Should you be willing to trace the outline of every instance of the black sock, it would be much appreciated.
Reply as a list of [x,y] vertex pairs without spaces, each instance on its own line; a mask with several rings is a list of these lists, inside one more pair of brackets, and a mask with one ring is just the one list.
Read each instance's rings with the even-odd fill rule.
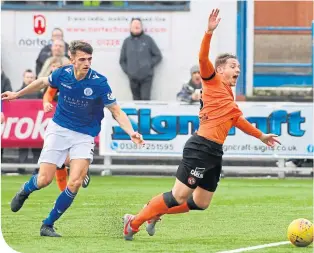
[[172,191],[164,193],[163,194],[163,198],[168,208],[171,208],[175,206],[178,206],[179,204],[174,197],[172,193]]
[[190,210],[206,210],[197,206],[193,199],[193,196],[192,196],[187,200],[187,204]]

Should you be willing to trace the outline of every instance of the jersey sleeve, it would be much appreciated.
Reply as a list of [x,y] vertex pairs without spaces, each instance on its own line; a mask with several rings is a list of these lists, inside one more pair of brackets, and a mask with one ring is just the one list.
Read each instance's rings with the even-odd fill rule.
[[261,137],[263,133],[258,129],[255,127],[248,121],[242,116],[240,116],[236,121],[234,125],[242,131],[249,135],[256,137],[254,138],[259,138]]
[[116,99],[112,93],[112,91],[108,83],[107,84],[107,80],[106,80],[102,82],[101,89],[102,89],[101,94],[102,99],[104,107],[108,107],[117,103]]
[[59,78],[62,72],[63,68],[59,68],[54,71],[49,75],[48,80],[49,82],[51,87],[54,88],[58,89],[59,87]]
[[210,81],[215,78],[216,73],[215,69],[212,63],[210,62],[209,57],[210,44],[212,36],[212,34],[205,33],[202,41],[200,50],[199,55],[199,59],[200,73],[204,83],[208,83]]

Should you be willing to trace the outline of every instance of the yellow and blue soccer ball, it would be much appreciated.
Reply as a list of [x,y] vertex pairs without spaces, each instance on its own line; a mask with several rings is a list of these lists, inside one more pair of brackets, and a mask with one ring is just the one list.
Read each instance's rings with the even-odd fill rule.
[[310,221],[306,219],[301,218],[293,221],[291,223],[288,228],[287,235],[290,242],[294,245],[298,247],[305,247],[309,245],[313,242],[313,225]]

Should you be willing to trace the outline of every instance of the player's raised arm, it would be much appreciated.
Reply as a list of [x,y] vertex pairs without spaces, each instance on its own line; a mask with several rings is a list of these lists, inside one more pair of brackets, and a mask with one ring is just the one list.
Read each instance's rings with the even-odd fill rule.
[[220,21],[220,18],[218,18],[219,10],[220,9],[216,9],[211,11],[211,13],[208,20],[208,25],[207,30],[204,35],[201,45],[200,51],[199,54],[199,58],[200,72],[201,76],[205,81],[213,78],[215,73],[215,69],[213,65],[210,61],[209,59],[209,55],[210,43],[213,31],[215,30],[218,25]]
[[23,89],[17,92],[10,92],[8,91],[1,94],[1,99],[4,100],[13,100],[18,98],[27,94],[30,94],[40,90],[46,87],[50,84],[48,80],[48,77],[41,77],[43,78],[39,78],[28,85]]
[[278,136],[274,134],[265,134],[255,127],[248,121],[242,116],[240,116],[235,123],[235,127],[239,128],[241,130],[247,134],[255,137],[259,139],[264,143],[267,145],[272,147],[275,146],[275,142],[279,144],[282,144],[275,138],[278,137]]
[[133,142],[137,144],[144,144],[144,141],[142,135],[137,132],[135,132],[129,119],[126,114],[120,107],[120,106],[115,103],[116,104],[110,105],[112,106],[107,107],[110,111],[115,120],[119,123],[120,127],[128,134]]

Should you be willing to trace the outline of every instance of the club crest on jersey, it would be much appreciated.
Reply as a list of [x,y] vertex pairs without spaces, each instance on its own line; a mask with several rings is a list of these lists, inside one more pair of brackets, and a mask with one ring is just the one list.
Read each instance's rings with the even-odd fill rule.
[[91,96],[93,94],[93,90],[90,88],[85,88],[84,91],[84,95],[87,96]]
[[114,100],[115,98],[112,93],[109,93],[107,94],[108,100]]

